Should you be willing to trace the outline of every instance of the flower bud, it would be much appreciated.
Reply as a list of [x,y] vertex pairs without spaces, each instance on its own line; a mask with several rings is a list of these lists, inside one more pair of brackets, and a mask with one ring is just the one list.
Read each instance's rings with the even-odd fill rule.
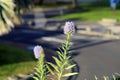
[[67,33],[71,34],[74,34],[75,32],[75,26],[73,22],[66,22],[64,28],[64,34],[69,34]]
[[37,59],[41,56],[40,55],[44,53],[42,46],[36,45],[38,46],[35,46],[33,51],[34,53],[35,58]]

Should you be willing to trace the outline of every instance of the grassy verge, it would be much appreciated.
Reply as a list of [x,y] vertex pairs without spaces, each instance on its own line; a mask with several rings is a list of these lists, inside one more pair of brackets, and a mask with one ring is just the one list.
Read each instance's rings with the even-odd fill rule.
[[115,15],[111,14],[114,13],[109,9],[104,9],[100,10],[95,10],[87,12],[78,12],[67,14],[65,14],[61,16],[57,16],[53,17],[53,19],[57,19],[70,20],[81,20],[94,21],[98,21],[104,18],[112,18],[117,19],[120,23],[120,17],[119,13],[120,15],[120,10],[117,10]]
[[19,74],[23,74],[32,72],[34,67],[35,67],[35,61],[32,53],[28,51],[14,47],[6,45],[2,45],[1,43],[0,48],[0,80],[7,80],[8,75],[9,76],[13,76],[14,74],[14,76]]
[[117,9],[115,13],[115,15],[113,15],[113,12],[110,7],[109,2],[110,1],[104,0],[102,2],[94,3],[79,3],[79,8],[73,12],[71,13],[65,14],[61,16],[56,16],[51,18],[56,19],[71,20],[81,20],[94,21],[98,21],[102,19],[103,18],[112,18],[117,19],[120,23],[120,14],[119,16],[120,12],[120,9],[119,11],[120,5],[120,4],[117,5]]

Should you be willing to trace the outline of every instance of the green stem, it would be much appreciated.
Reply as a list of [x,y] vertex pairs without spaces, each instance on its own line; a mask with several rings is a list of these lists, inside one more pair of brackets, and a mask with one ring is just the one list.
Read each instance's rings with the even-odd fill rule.
[[67,58],[68,51],[70,46],[69,47],[69,43],[71,36],[72,35],[68,33],[66,36],[65,45],[64,46],[65,50],[64,48],[64,55],[63,53],[64,57],[65,58],[63,58],[61,66],[60,71],[58,74],[58,80],[61,80],[64,69],[66,65],[66,61],[68,61]]
[[45,68],[44,55],[42,53],[40,57],[38,60],[39,67],[38,67],[40,71],[40,80],[46,80],[46,73]]
[[69,46],[69,42],[71,37],[71,34],[68,33],[66,38],[65,45],[65,46],[68,51]]

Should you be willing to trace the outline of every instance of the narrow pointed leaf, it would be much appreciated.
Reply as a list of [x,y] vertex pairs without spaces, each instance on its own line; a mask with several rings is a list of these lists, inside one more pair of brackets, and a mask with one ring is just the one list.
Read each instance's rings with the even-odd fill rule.
[[72,57],[70,56],[68,56],[67,59],[68,60]]
[[113,80],[117,80],[116,79],[115,75],[111,75],[113,76]]
[[50,78],[50,80],[55,80],[52,78]]
[[37,68],[35,68],[36,72],[39,73],[40,73],[40,70]]
[[59,54],[58,56],[61,62],[63,61],[63,59]]
[[57,51],[58,55],[63,56],[61,52],[59,51]]
[[118,73],[114,73],[119,76],[120,76],[120,74]]
[[52,63],[48,62],[47,63],[52,66],[55,70],[55,71],[59,72],[58,67]]
[[60,53],[63,54],[64,54],[62,49],[60,48],[58,48]]
[[75,65],[76,67],[76,64],[72,64],[74,65],[71,65],[64,69],[68,69],[66,70],[73,68]]
[[53,56],[53,58],[58,66],[60,67],[61,65],[61,63],[59,59]]
[[50,67],[46,64],[46,66],[49,71],[53,76],[54,74],[54,73]]
[[40,74],[36,72],[34,73],[35,75],[36,76],[40,78]]
[[61,49],[66,50],[64,46],[61,47],[63,48]]
[[2,6],[7,13],[11,13],[10,17],[12,14],[13,16],[14,11],[13,13],[13,9],[12,11],[11,8],[10,8],[3,3],[0,4]]
[[95,74],[95,80],[98,80],[97,76]]
[[102,77],[104,78],[102,79],[107,80],[107,77],[105,76]]
[[63,75],[63,77],[67,77],[72,76],[77,74],[79,73],[76,72],[72,73],[68,73]]
[[36,77],[31,77],[34,78],[36,80],[40,80]]
[[2,11],[2,14],[4,19],[6,23],[9,27],[7,28],[12,27],[14,26],[10,19],[8,18],[4,11]]

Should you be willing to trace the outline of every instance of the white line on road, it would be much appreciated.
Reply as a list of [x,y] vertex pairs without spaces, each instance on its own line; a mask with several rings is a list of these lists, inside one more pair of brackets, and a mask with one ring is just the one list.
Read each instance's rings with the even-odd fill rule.
[[[42,40],[48,41],[52,42],[50,41],[60,43],[64,43],[64,40],[62,39],[57,38],[53,37],[42,37]],[[70,42],[71,45],[74,43]]]

